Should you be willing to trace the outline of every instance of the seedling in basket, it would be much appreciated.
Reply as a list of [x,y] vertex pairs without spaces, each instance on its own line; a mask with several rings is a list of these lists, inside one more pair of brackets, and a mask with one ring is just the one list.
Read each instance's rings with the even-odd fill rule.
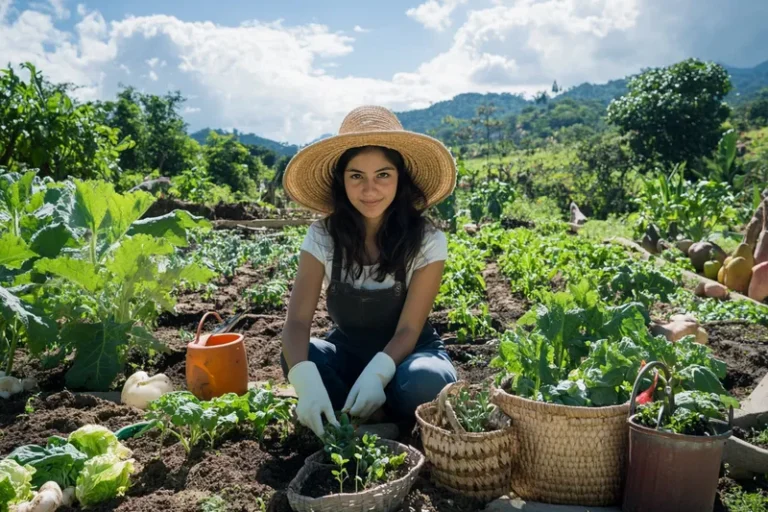
[[490,394],[486,384],[482,390],[472,393],[466,388],[462,388],[457,395],[450,395],[449,399],[459,422],[464,429],[468,432],[485,432],[494,429],[489,425],[492,413],[497,409],[490,401]]
[[380,445],[378,436],[366,434],[361,438],[355,434],[355,428],[347,414],[341,414],[339,418],[339,427],[332,425],[327,425],[324,440],[324,449],[337,469],[333,469],[331,473],[339,485],[339,492],[344,493],[344,483],[349,477],[350,473],[346,466],[351,461],[355,463],[354,492],[359,492],[379,483],[387,481],[389,474],[406,462],[406,452],[394,457],[387,447]]

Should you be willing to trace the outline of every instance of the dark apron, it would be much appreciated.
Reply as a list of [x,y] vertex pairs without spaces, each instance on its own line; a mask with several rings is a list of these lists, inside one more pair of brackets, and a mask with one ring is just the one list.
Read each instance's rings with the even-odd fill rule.
[[[334,254],[331,281],[326,292],[327,311],[335,325],[333,331],[325,338],[330,342],[355,356],[365,364],[378,352],[383,350],[395,333],[407,295],[406,280],[406,272],[404,268],[398,269],[395,274],[395,284],[392,288],[372,290],[358,289],[351,284],[341,281],[342,263],[342,251],[334,248]],[[426,321],[417,340],[416,348],[441,339],[430,323]]]

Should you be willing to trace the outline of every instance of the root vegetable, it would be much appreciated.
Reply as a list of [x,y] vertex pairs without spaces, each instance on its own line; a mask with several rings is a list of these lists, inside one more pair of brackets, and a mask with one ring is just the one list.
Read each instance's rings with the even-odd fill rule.
[[726,287],[719,283],[715,283],[705,282],[701,281],[697,286],[695,290],[695,295],[702,297],[707,297],[721,299],[726,299],[729,293]]
[[768,298],[768,260],[755,266],[752,270],[752,274],[748,291],[748,296],[753,299],[761,302]]
[[694,317],[690,315],[673,315],[667,324],[651,324],[651,331],[653,335],[663,335],[671,342],[676,342],[686,336],[691,335],[695,336],[695,342],[702,344],[707,344],[708,340],[708,335],[704,329],[700,327],[698,323]]
[[158,398],[164,394],[174,390],[169,378],[163,374],[157,374],[150,378],[146,372],[140,371],[130,376],[127,380],[123,388],[121,395],[121,402],[144,410],[150,402]]
[[754,255],[754,260],[755,266],[768,261],[768,206],[764,206],[762,212],[763,212],[762,219],[762,230],[759,235],[756,245]]
[[748,261],[742,257],[736,257],[729,262],[725,270],[724,284],[729,288],[740,293],[747,293],[752,273],[752,267]]
[[63,498],[63,494],[58,484],[52,480],[43,485],[31,501],[18,504],[15,509],[16,512],[54,512],[58,507],[62,505]]
[[70,506],[74,503],[75,499],[75,487],[68,487],[62,491],[62,506]]

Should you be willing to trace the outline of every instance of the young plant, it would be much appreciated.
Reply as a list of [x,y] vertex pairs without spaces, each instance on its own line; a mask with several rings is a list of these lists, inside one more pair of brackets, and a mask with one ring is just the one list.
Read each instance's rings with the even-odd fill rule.
[[332,474],[339,483],[339,493],[343,493],[343,484],[348,478],[348,472],[345,466],[349,461],[349,459],[344,458],[338,453],[331,453],[331,458],[332,462],[336,465],[338,469],[332,470]]
[[[662,400],[639,406],[637,414],[634,421],[641,425],[651,428],[683,435],[705,435],[710,434],[709,419],[724,420],[726,404],[722,401],[720,396],[714,393],[707,393],[696,391],[688,391],[675,395],[675,411],[668,411],[669,404]],[[662,406],[665,406],[661,425],[659,425],[659,416]]]
[[492,414],[496,408],[490,401],[490,396],[487,384],[482,390],[475,392],[471,392],[465,388],[462,388],[457,396],[453,395],[449,396],[450,402],[461,426],[468,432],[486,432],[493,429],[488,425]]

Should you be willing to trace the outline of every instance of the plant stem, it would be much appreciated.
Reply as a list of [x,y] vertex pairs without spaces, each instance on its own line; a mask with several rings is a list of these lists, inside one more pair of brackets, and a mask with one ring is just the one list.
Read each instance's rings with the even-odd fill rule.
[[11,328],[13,334],[10,347],[8,352],[7,359],[6,369],[5,371],[6,375],[10,375],[13,365],[15,352],[19,336],[18,335],[18,328],[17,319],[15,319]]

